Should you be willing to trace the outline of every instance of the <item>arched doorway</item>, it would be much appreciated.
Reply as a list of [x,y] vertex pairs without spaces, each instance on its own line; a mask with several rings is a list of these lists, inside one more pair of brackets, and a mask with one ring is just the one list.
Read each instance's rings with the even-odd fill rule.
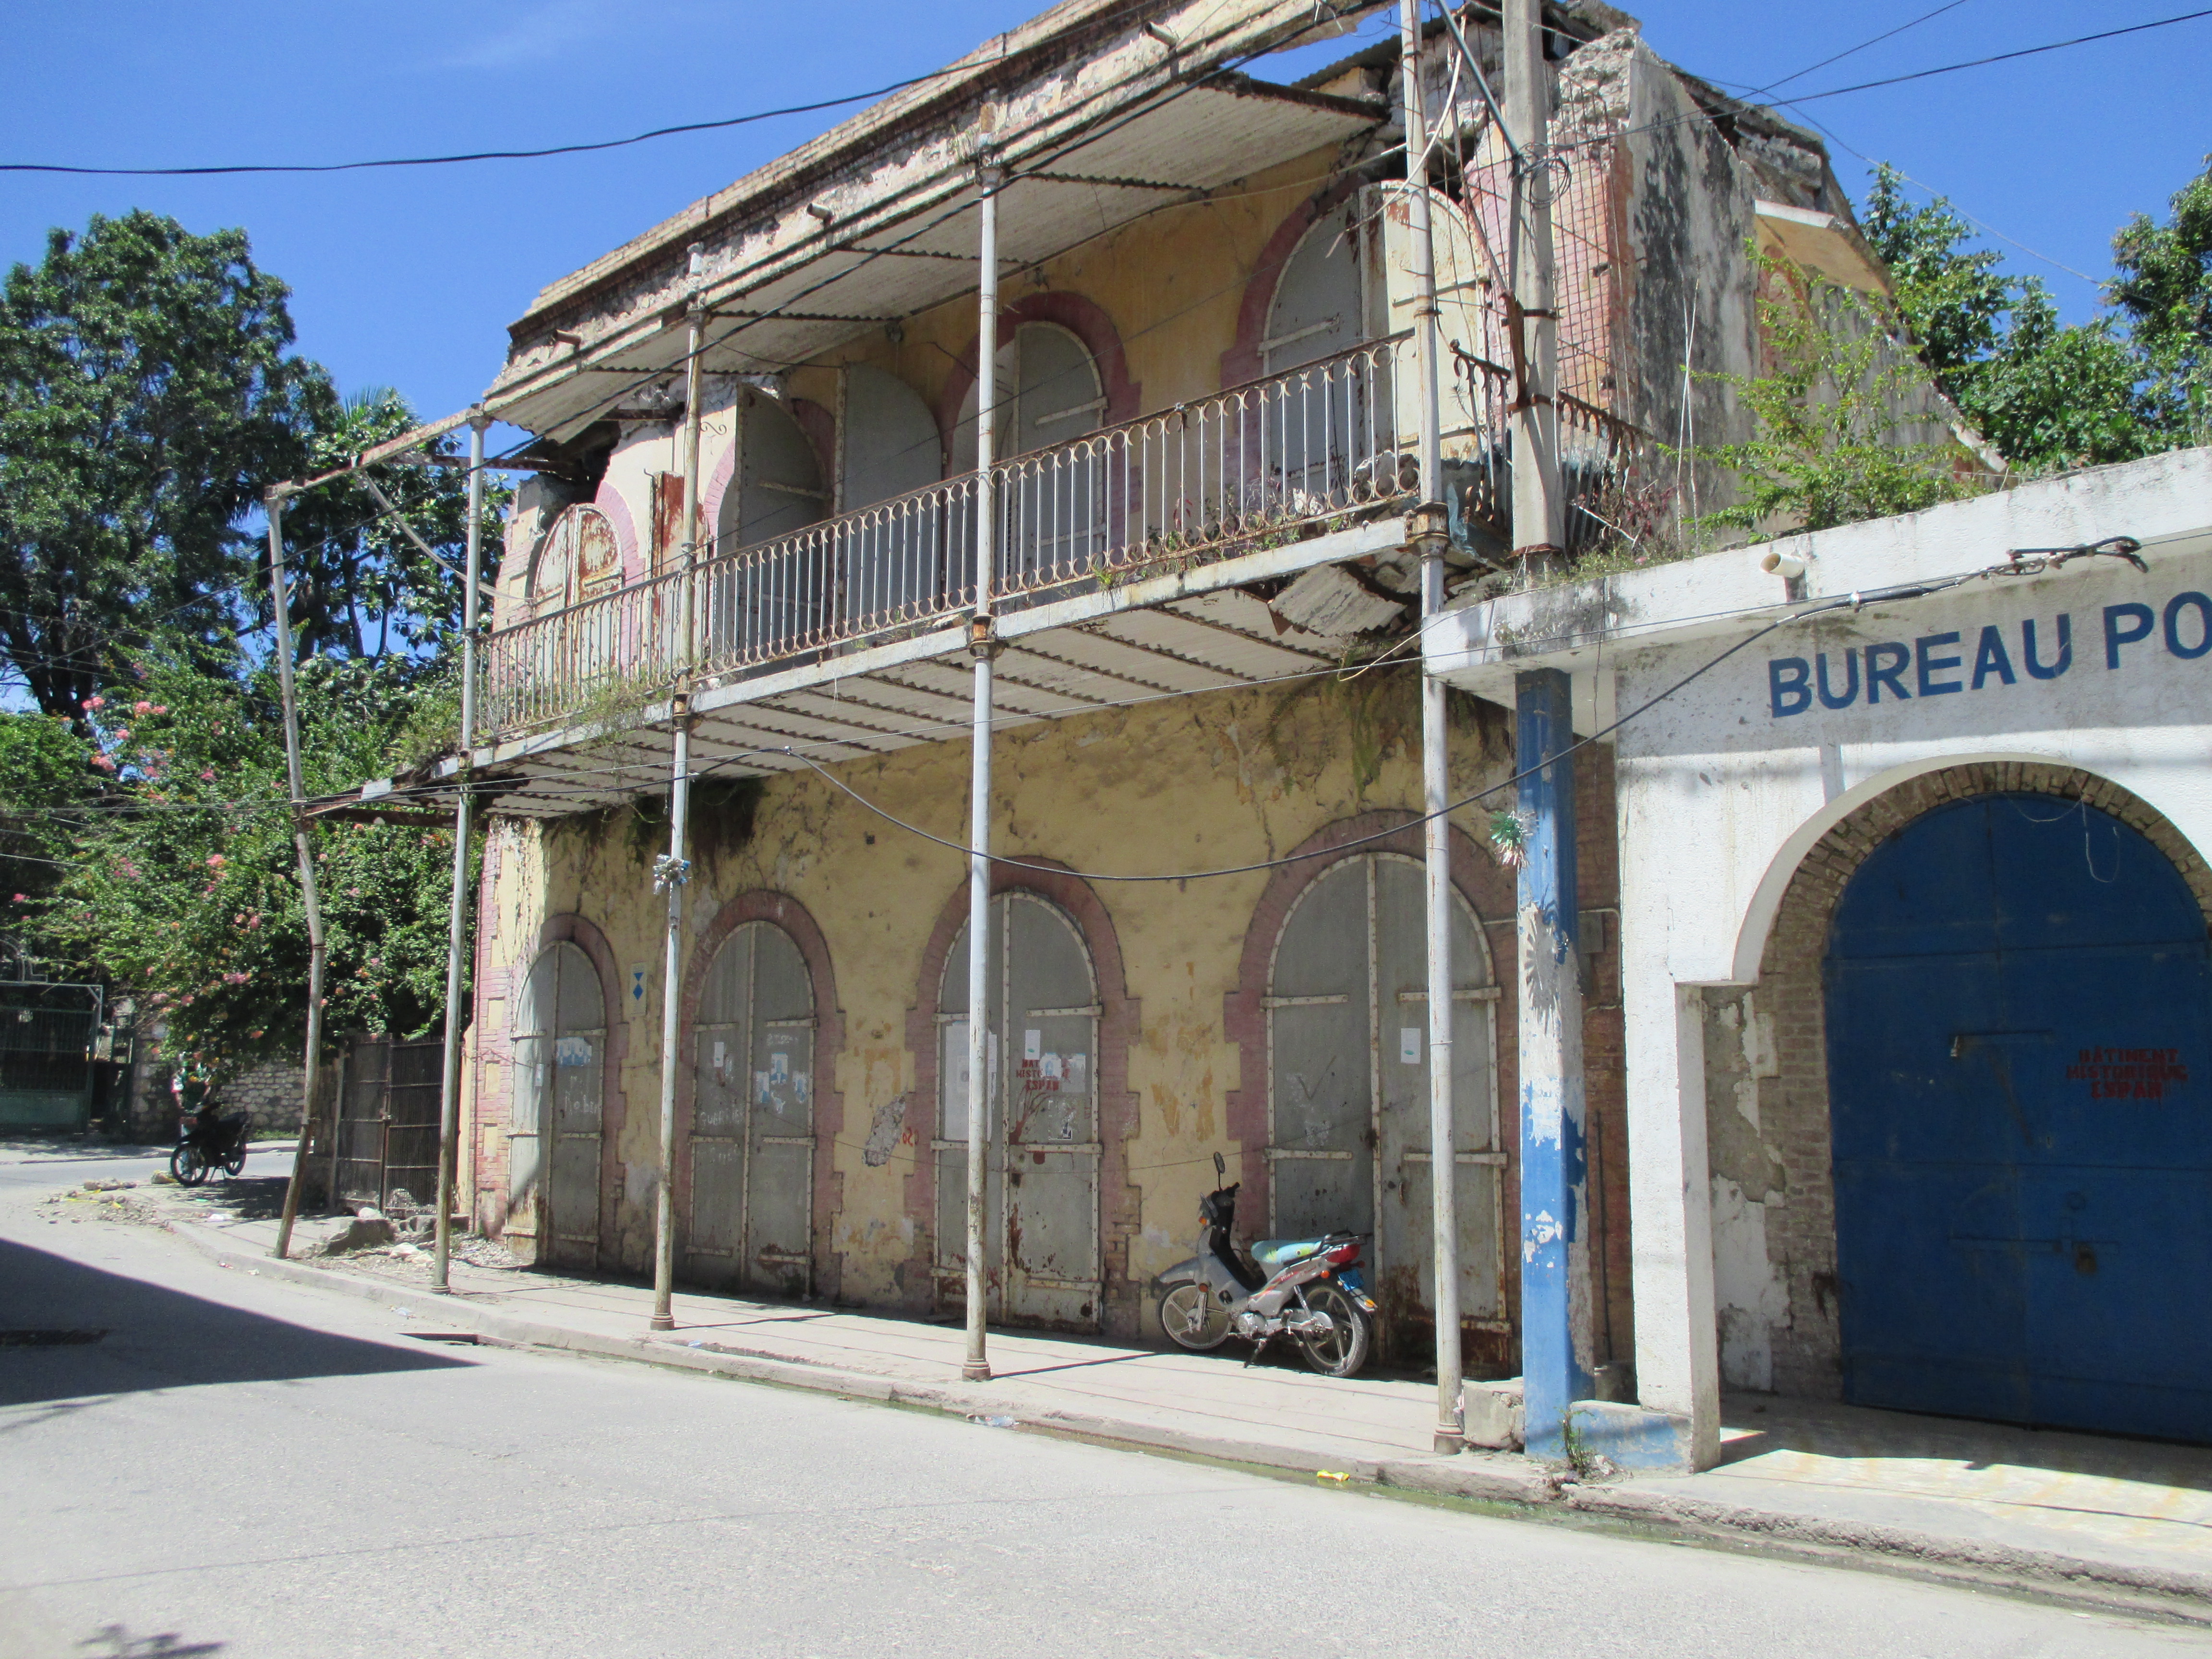
[[714,528],[716,560],[707,574],[700,600],[704,635],[709,653],[743,664],[773,659],[804,647],[825,615],[833,582],[817,550],[788,543],[748,558],[728,556],[793,537],[826,517],[830,501],[819,457],[805,430],[781,401],[747,386],[737,401],[737,470],[722,496]]
[[695,1088],[687,1142],[689,1206],[684,1231],[687,1278],[701,1284],[803,1297],[812,1291],[815,1010],[811,975],[791,936],[769,921],[740,924],[720,946],[702,988],[694,1026]]
[[2203,910],[2170,860],[2138,830],[2085,800],[1994,792],[1929,810],[1890,836],[1853,873],[1835,912],[1824,967],[1844,1397],[1855,1403],[2061,1426],[2212,1441],[2212,1326],[2200,1314],[2212,1278],[2212,980]]
[[[1297,896],[1276,940],[1264,1003],[1267,1029],[1271,1235],[1297,1237],[1336,1229],[1374,1233],[1370,1279],[1382,1306],[1385,1348],[1410,1358],[1432,1344],[1434,1292],[1427,1035],[1425,877],[1420,861],[1395,853],[1365,852],[1334,862]],[[1455,970],[1453,1055],[1462,1314],[1470,1322],[1501,1316],[1499,1188],[1505,1158],[1498,1148],[1495,1013],[1498,996],[1486,944],[1470,907],[1455,891],[1452,937]]]
[[[992,899],[988,962],[985,1267],[992,1320],[1082,1331],[1097,1330],[1103,1319],[1103,1273],[1099,1221],[1098,1027],[1102,1011],[1091,957],[1074,921],[1038,894],[1014,889]],[[936,1185],[934,1265],[939,1306],[958,1306],[965,1298],[969,1000],[967,926],[963,923],[945,958],[938,1008],[939,1095],[933,1148]]]
[[606,514],[595,505],[578,502],[563,509],[538,547],[530,566],[526,588],[533,615],[543,615],[614,589],[622,583],[618,538]]
[[535,1229],[536,1260],[546,1265],[588,1268],[597,1266],[599,1228],[599,1177],[605,1106],[606,1009],[602,981],[589,956],[574,943],[561,940],[544,950],[531,968],[516,1008],[514,1100],[510,1128],[508,1233],[522,1233],[514,1217],[528,1217]]
[[[1104,460],[1085,448],[1021,465],[1025,455],[1085,437],[1103,425],[1109,400],[1097,364],[1082,338],[1056,322],[1022,321],[996,352],[994,449],[1003,467],[998,499],[997,559],[1000,578],[1017,587],[1082,574],[1109,544]],[[971,384],[961,405],[952,443],[955,472],[974,470],[977,455],[977,388]]]

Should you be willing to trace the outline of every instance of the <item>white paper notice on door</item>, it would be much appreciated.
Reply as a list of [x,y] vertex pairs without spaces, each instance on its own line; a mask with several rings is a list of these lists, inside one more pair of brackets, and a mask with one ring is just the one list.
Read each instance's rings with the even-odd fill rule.
[[[969,1027],[966,1020],[949,1021],[943,1028],[942,1071],[943,1085],[942,1139],[958,1141],[967,1139],[969,1085]],[[987,1031],[987,1100],[995,1100],[999,1066],[998,1033]]]
[[1400,1058],[1402,1064],[1417,1065],[1421,1062],[1422,1033],[1419,1028],[1401,1028]]
[[1042,1031],[1037,1029],[1025,1030],[1024,1042],[1024,1059],[1033,1061],[1040,1060],[1042,1054]]

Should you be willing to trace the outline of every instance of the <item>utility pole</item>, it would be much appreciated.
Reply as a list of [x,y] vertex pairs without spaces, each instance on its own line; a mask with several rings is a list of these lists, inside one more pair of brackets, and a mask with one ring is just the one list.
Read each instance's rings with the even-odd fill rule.
[[292,816],[310,952],[301,1121],[292,1172],[288,1184],[274,1257],[286,1258],[297,1214],[308,1146],[316,1117],[323,1018],[325,947],[312,846],[305,809],[306,801],[282,528],[283,502],[291,489],[279,483],[264,491],[276,651]]
[[988,1380],[986,1255],[989,1092],[988,945],[990,930],[990,866],[994,662],[1000,648],[992,611],[995,554],[996,499],[994,477],[998,304],[997,198],[1004,179],[1003,168],[987,156],[979,168],[980,204],[977,381],[976,603],[969,629],[974,678],[970,775],[968,1067],[964,1380]]
[[[1445,684],[1425,668],[1422,678],[1423,760],[1431,1219],[1437,1413],[1432,1445],[1437,1452],[1457,1453],[1464,1444],[1453,1070],[1454,980],[1451,951],[1452,892],[1449,866],[1449,734]],[[1421,0],[1401,0],[1401,98],[1408,164],[1407,196],[1410,263],[1414,290],[1413,338],[1419,386],[1418,433],[1419,501],[1409,517],[1409,532],[1420,559],[1423,626],[1425,629],[1443,611],[1448,521],[1441,468],[1440,355],[1431,199],[1425,164],[1430,142],[1420,75]]]
[[471,419],[459,747],[460,760],[456,806],[447,983],[438,1182],[432,1281],[433,1293],[448,1294],[451,1218],[455,1192],[462,1056],[462,1004],[470,905],[468,873],[472,829],[472,750],[477,690],[484,433],[489,419],[478,408]]
[[1557,346],[1548,133],[1553,89],[1544,53],[1540,0],[1504,0],[1503,27],[1506,128],[1522,155],[1513,173],[1509,318],[1516,373],[1511,430],[1511,529],[1515,555],[1536,574],[1556,574],[1564,557],[1564,513],[1559,485],[1557,392]]
[[702,248],[695,243],[690,252],[690,276],[693,292],[689,309],[682,519],[682,553],[678,645],[671,702],[672,740],[669,852],[656,863],[655,888],[666,892],[667,911],[663,970],[663,1018],[655,1228],[654,1295],[649,1329],[672,1330],[674,1135],[681,1029],[680,1002],[684,891],[691,873],[686,850],[690,780],[689,690],[694,660],[693,611],[698,523],[698,484],[705,312],[696,293],[702,268]]
[[[1516,891],[1522,1358],[1526,1445],[1531,1456],[1564,1456],[1572,1402],[1590,1397],[1594,1362],[1585,1116],[1571,682],[1565,672],[1549,669],[1521,672],[1516,679],[1517,811],[1526,831]],[[1549,166],[1550,79],[1544,52],[1540,0],[1505,0],[1503,27],[1507,124],[1522,154],[1515,174],[1511,315],[1519,375],[1513,411],[1513,532],[1516,554],[1534,575],[1563,569],[1563,521],[1559,465]]]

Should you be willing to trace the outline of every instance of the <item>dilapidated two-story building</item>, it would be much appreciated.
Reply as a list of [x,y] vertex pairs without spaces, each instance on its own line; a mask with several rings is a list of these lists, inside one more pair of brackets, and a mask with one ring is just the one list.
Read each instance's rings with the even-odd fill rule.
[[[1449,1144],[1432,1132],[1420,674],[1421,536],[1459,605],[1516,581],[1510,430],[1529,391],[1506,262],[1528,161],[1500,131],[1501,19],[1478,3],[1320,70],[1285,84],[1270,57],[1352,24],[1307,0],[1188,4],[1070,0],[545,289],[520,320],[483,412],[533,434],[498,574],[470,781],[492,799],[478,921],[462,1181],[476,1221],[529,1261],[641,1273],[656,1251],[663,1084],[673,1090],[668,1247],[677,1282],[940,1316],[964,1305],[973,1056],[986,1067],[984,1287],[991,1321],[1152,1338],[1149,1284],[1190,1248],[1196,1201],[1225,1156],[1253,1234],[1367,1231],[1385,1352],[1417,1364],[1436,1352],[1432,1172],[1451,1168],[1459,1352],[1474,1377],[1514,1376],[1523,1340],[1515,859],[1467,811],[1449,831]],[[1816,140],[1660,60],[1626,16],[1591,3],[1542,15],[1557,339],[1558,557],[1595,550],[1656,501],[1725,501],[1728,481],[1686,452],[1749,433],[1724,376],[1759,368],[1760,247],[1849,289],[1884,289]],[[1589,1116],[1577,1363],[1626,1394],[1637,1346],[1614,788],[1610,761],[1578,767],[1579,872],[1571,895]],[[1514,778],[1511,718],[1493,686],[1450,700],[1441,776],[1455,802]],[[690,793],[674,974],[665,943],[672,767]],[[971,784],[979,740],[989,750],[988,909],[970,904]],[[1419,345],[1433,283],[1435,414]],[[1408,69],[1425,130],[1408,165]]]

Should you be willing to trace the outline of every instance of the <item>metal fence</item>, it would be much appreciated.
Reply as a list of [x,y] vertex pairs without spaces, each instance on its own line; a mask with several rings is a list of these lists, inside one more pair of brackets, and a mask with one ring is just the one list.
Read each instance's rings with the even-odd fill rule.
[[[1406,341],[1389,339],[994,465],[994,597],[1006,609],[1139,574],[1152,564],[1227,554],[1297,526],[1385,505],[1405,493],[1412,418],[1398,408],[1397,374]],[[683,650],[682,573],[672,573],[523,622],[492,635],[484,651],[482,716],[490,730],[505,732],[614,711],[669,684],[685,656],[700,677],[726,676],[955,617],[974,607],[981,475],[971,473],[811,526],[770,542],[701,560],[694,570],[692,651]]]
[[[1254,383],[994,465],[994,604],[1008,611],[1200,559],[1219,558],[1338,519],[1348,520],[1407,498],[1416,486],[1410,341],[1379,340]],[[943,622],[975,607],[981,474],[970,473],[822,521],[769,542],[699,560],[686,629],[682,572],[673,572],[517,623],[490,636],[483,653],[483,718],[492,732],[624,719],[672,684],[680,665],[708,682]],[[1511,374],[1503,366],[1460,354],[1445,422],[1448,481],[1459,489],[1467,521],[1503,536],[1509,514]],[[1558,404],[1569,552],[1581,551],[1606,532],[1589,512],[1622,483],[1637,449],[1632,429],[1571,396]]]
[[417,1206],[434,1206],[437,1187],[444,1050],[443,1037],[402,1042],[374,1037],[355,1038],[345,1051],[336,1103],[336,1130],[331,1145],[331,1187],[336,1200],[387,1206],[392,1193],[402,1188]]

